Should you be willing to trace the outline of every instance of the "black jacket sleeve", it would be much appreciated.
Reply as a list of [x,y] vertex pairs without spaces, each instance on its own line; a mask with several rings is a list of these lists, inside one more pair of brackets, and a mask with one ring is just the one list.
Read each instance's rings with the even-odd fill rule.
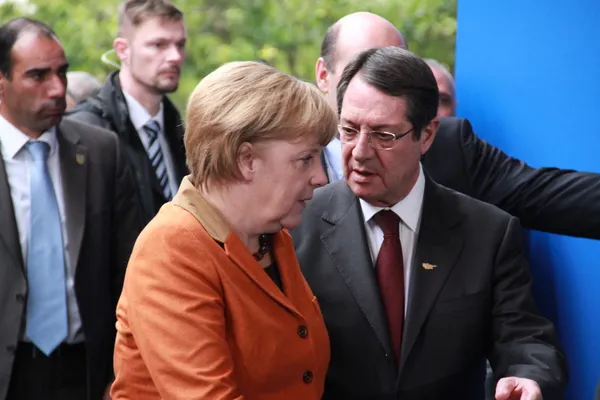
[[468,194],[478,199],[494,205],[519,218],[525,228],[565,235],[600,239],[600,174],[580,172],[555,168],[533,168],[522,161],[509,156],[475,135],[469,122],[463,119],[450,119],[458,122],[458,130],[463,166],[470,189]]

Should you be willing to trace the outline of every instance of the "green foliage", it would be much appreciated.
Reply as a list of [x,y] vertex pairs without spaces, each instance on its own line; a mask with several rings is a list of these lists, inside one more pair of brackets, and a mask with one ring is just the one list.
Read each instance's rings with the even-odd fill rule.
[[[456,23],[456,0],[372,0],[368,2],[355,0],[174,0],[184,12],[189,36],[186,61],[180,89],[171,97],[183,109],[189,94],[201,78],[227,61],[262,59],[285,71],[308,81],[314,81],[314,68],[324,33],[329,26],[342,16],[357,11],[370,11],[387,18],[403,32],[409,44],[410,50],[424,57],[434,58],[452,68],[454,63]],[[0,23],[20,15],[29,15],[53,26],[64,45],[73,70],[85,70],[102,78],[114,68],[100,61],[102,54],[111,49],[117,26],[117,7],[120,2],[113,0],[0,0]]]

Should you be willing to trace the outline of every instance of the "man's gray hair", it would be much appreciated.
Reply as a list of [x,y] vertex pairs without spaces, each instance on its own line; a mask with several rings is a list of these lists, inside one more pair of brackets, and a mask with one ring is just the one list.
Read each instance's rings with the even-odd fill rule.
[[97,93],[101,86],[101,82],[94,76],[87,72],[81,71],[73,71],[67,73],[67,81],[68,79],[67,91],[68,95],[73,99],[74,103],[78,103]]
[[453,92],[453,96],[455,93],[455,83],[454,78],[452,74],[443,64],[436,60],[434,59],[428,58],[424,60],[429,66],[431,69],[439,72],[447,79],[450,86]]

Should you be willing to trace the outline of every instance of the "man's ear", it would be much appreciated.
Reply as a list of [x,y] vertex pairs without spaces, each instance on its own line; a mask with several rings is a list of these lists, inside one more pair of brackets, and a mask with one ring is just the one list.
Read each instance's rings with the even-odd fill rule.
[[119,37],[115,39],[113,43],[113,47],[117,56],[123,65],[123,63],[128,63],[129,55],[130,51],[129,50],[129,45],[127,39],[120,37]]
[[435,138],[439,125],[439,118],[435,117],[421,132],[421,155],[425,154],[431,146]]
[[319,89],[324,93],[328,93],[328,86],[329,74],[324,60],[321,56],[317,61],[315,69],[316,75],[316,84]]
[[4,93],[4,87],[6,83],[7,79],[4,73],[0,72],[0,102],[2,101]]

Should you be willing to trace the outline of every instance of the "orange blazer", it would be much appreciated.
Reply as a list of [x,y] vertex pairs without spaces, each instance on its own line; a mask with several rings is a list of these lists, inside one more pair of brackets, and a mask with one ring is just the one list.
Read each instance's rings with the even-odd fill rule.
[[321,398],[330,355],[328,336],[317,301],[301,273],[289,234],[283,231],[274,235],[274,253],[280,272],[284,293],[275,284],[220,215],[185,177],[178,193],[171,203],[165,205],[139,236],[130,259],[120,300],[117,307],[117,334],[114,357],[115,379],[111,391],[112,399],[251,400],[317,400]]

